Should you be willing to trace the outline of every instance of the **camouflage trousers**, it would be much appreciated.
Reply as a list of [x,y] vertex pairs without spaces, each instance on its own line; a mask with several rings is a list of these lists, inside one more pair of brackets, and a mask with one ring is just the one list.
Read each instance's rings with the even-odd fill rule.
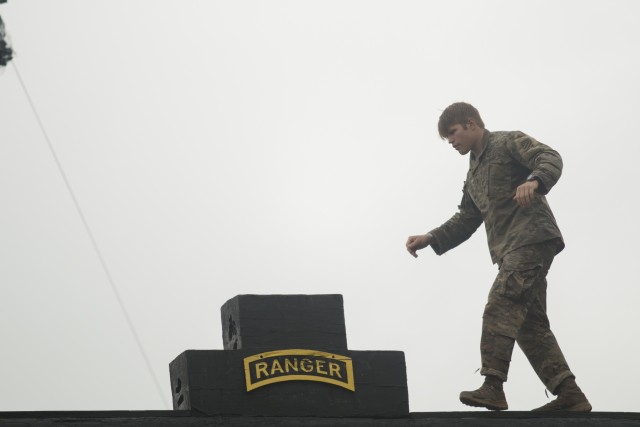
[[554,335],[551,330],[546,311],[546,276],[556,253],[556,247],[551,241],[537,244],[525,246],[510,252],[501,260],[499,272],[490,291],[483,316],[481,347],[482,375],[493,375],[506,381],[515,341],[519,345],[540,379],[552,394],[564,379],[574,376],[571,372]]

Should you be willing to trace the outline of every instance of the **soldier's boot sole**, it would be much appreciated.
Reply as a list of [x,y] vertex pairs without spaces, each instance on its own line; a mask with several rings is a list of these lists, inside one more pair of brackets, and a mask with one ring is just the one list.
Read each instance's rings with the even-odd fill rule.
[[565,411],[578,412],[591,412],[592,410],[592,405],[588,402],[582,402],[565,409],[564,408]]
[[557,399],[541,407],[537,408],[532,411],[536,412],[557,412],[561,411],[572,412],[592,412],[592,406],[588,400],[584,396],[584,400],[571,404],[562,404],[562,402],[558,403]]
[[483,407],[490,410],[499,411],[508,409],[508,405],[505,399],[496,399],[498,400],[484,398],[475,394],[476,392],[463,391],[460,395],[460,400],[463,404],[474,407]]

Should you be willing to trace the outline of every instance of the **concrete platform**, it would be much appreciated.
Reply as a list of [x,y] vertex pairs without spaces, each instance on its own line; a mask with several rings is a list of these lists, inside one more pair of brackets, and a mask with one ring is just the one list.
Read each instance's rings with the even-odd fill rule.
[[513,411],[501,412],[439,412],[411,413],[409,417],[392,419],[352,418],[277,417],[250,417],[242,416],[224,417],[218,416],[212,417],[194,416],[188,411],[89,411],[83,412],[0,412],[0,426],[22,427],[31,426],[66,426],[83,427],[110,426],[175,427],[179,426],[194,427],[329,427],[337,426],[372,427],[494,427],[544,427],[551,426],[574,427],[623,427],[640,426],[640,413],[627,413],[595,412],[584,414],[569,414],[565,413],[545,414]]

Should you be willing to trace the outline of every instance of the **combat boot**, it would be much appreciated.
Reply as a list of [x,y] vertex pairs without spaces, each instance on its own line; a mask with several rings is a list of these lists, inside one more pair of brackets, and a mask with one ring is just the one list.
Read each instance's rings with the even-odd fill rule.
[[584,394],[576,383],[574,378],[571,377],[564,380],[557,389],[557,398],[549,403],[533,410],[534,411],[559,411],[582,412],[589,412],[593,409],[591,405]]
[[460,393],[460,401],[466,405],[476,407],[483,407],[492,410],[504,410],[508,409],[508,406],[503,389],[503,382],[496,377],[487,375],[481,388],[474,391],[464,391]]

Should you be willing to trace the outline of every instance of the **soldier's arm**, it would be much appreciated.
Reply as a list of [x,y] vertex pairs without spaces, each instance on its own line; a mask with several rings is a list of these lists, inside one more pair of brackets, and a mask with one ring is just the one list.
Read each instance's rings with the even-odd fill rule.
[[560,154],[555,150],[523,133],[519,132],[517,136],[508,142],[507,146],[512,157],[518,162],[531,171],[530,176],[535,177],[539,184],[536,190],[539,194],[547,194],[558,181],[562,172],[563,163]]
[[430,244],[435,253],[440,255],[459,245],[468,239],[478,228],[482,224],[483,220],[481,213],[467,192],[466,185],[463,188],[463,195],[461,203],[458,207],[459,211],[452,216],[447,222],[429,232],[432,237]]

